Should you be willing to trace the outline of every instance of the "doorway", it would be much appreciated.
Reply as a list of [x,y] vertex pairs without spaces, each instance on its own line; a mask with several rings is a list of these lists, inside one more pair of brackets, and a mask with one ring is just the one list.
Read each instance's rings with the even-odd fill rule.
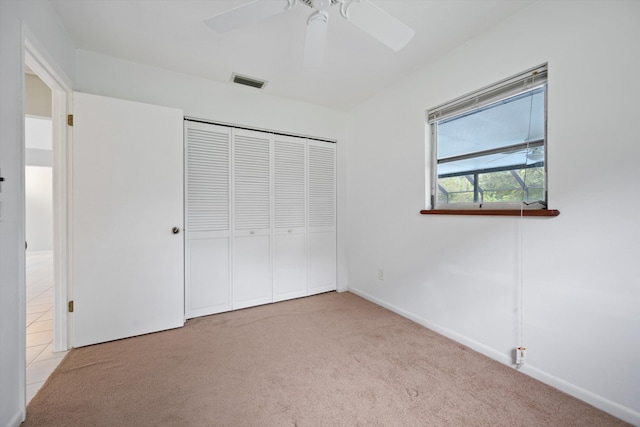
[[26,281],[26,386],[27,404],[66,353],[53,351],[54,287],[53,260],[52,143],[51,108],[51,90],[34,74],[27,67],[25,79],[25,189]]
[[67,133],[66,118],[70,91],[69,87],[52,69],[26,37],[25,42],[25,74],[24,78],[25,134],[25,234],[27,241],[25,245],[26,284],[25,299],[27,317],[25,358],[27,404],[62,359],[70,346],[68,340],[68,317],[66,307],[69,292],[67,278],[68,264],[67,247],[67,211]]

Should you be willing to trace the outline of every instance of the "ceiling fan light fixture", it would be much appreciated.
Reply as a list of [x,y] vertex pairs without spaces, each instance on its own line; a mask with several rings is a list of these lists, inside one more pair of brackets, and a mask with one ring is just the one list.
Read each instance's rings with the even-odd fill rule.
[[243,75],[236,73],[232,73],[231,80],[234,83],[259,89],[263,89],[267,83],[267,81],[261,80],[256,78]]
[[332,1],[330,0],[311,0],[311,4],[313,8],[322,11],[327,9],[332,5]]

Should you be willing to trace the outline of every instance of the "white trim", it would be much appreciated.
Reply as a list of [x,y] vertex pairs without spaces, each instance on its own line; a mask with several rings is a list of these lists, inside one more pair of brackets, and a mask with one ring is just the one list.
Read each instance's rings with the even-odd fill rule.
[[509,357],[498,351],[492,348],[472,339],[424,319],[400,308],[392,304],[386,302],[365,292],[349,287],[348,291],[374,303],[390,310],[431,330],[460,343],[484,355],[500,362],[506,365],[512,366],[512,361]]
[[23,27],[24,53],[24,61],[52,91],[53,169],[53,190],[54,282],[55,301],[54,306],[54,351],[66,351],[70,348],[69,333],[70,320],[66,308],[70,293],[69,268],[70,264],[69,249],[70,220],[69,215],[71,211],[70,206],[71,199],[70,194],[70,143],[71,131],[66,124],[66,117],[72,106],[71,96],[72,92],[66,77],[59,74],[47,61],[43,52],[36,47],[37,42],[27,27]]
[[[527,363],[517,370],[533,378],[564,392],[597,408],[634,425],[640,425],[640,413],[596,394],[543,371]],[[392,304],[386,302],[365,292],[349,287],[348,291],[376,304],[388,309],[425,327],[446,337],[462,344],[490,358],[515,369],[512,359],[504,354],[492,348],[472,339],[436,324],[421,317],[412,314]]]
[[[20,107],[23,113],[21,117],[21,128],[19,132],[21,148],[19,155],[20,159],[20,172],[18,178],[18,191],[17,198],[20,205],[16,208],[19,212],[19,217],[16,222],[19,224],[18,237],[18,250],[22,252],[23,256],[18,257],[18,312],[19,318],[17,327],[19,331],[18,344],[19,363],[18,382],[18,388],[16,392],[19,396],[17,412],[12,418],[12,425],[17,419],[19,426],[26,416],[26,264],[26,251],[22,243],[26,240],[25,213],[26,204],[25,199],[25,155],[24,151],[25,143],[25,122],[24,115],[25,105],[24,94],[20,100]],[[25,52],[24,45],[24,27],[23,25],[21,37],[21,60],[23,65]],[[23,72],[20,77],[21,92],[25,94],[25,78]]]
[[337,144],[339,142],[334,139],[330,139],[302,134],[292,133],[270,129],[244,125],[201,118],[190,116],[185,116],[183,120],[199,123],[203,123],[227,127],[244,130],[262,132],[277,135],[287,136],[312,140],[333,143]]
[[519,370],[527,375],[564,392],[597,408],[636,426],[640,426],[640,413],[596,394],[543,371],[527,363]]
[[24,414],[24,410],[23,412],[17,413],[9,420],[8,427],[19,427],[22,423],[25,418]]

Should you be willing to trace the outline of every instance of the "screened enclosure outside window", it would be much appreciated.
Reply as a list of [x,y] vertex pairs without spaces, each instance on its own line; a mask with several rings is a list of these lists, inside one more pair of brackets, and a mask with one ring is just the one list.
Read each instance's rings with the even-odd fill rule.
[[431,205],[432,209],[467,208],[545,209],[547,204],[546,169],[546,118],[547,68],[545,64],[430,110],[427,115],[431,135],[434,174],[431,191]]

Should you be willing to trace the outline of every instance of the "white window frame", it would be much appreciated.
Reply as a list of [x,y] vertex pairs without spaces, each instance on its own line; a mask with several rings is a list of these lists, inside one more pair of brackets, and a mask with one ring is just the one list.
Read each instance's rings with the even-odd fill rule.
[[[483,208],[488,209],[519,209],[547,209],[548,201],[548,183],[547,174],[548,170],[547,153],[547,104],[548,94],[547,77],[548,67],[545,63],[500,81],[427,110],[426,117],[431,146],[431,180],[429,200],[431,210],[470,210]],[[544,135],[543,139],[544,155],[544,200],[538,203],[516,202],[457,203],[438,203],[438,164],[437,141],[437,122],[473,111],[499,101],[536,88],[544,85]]]

